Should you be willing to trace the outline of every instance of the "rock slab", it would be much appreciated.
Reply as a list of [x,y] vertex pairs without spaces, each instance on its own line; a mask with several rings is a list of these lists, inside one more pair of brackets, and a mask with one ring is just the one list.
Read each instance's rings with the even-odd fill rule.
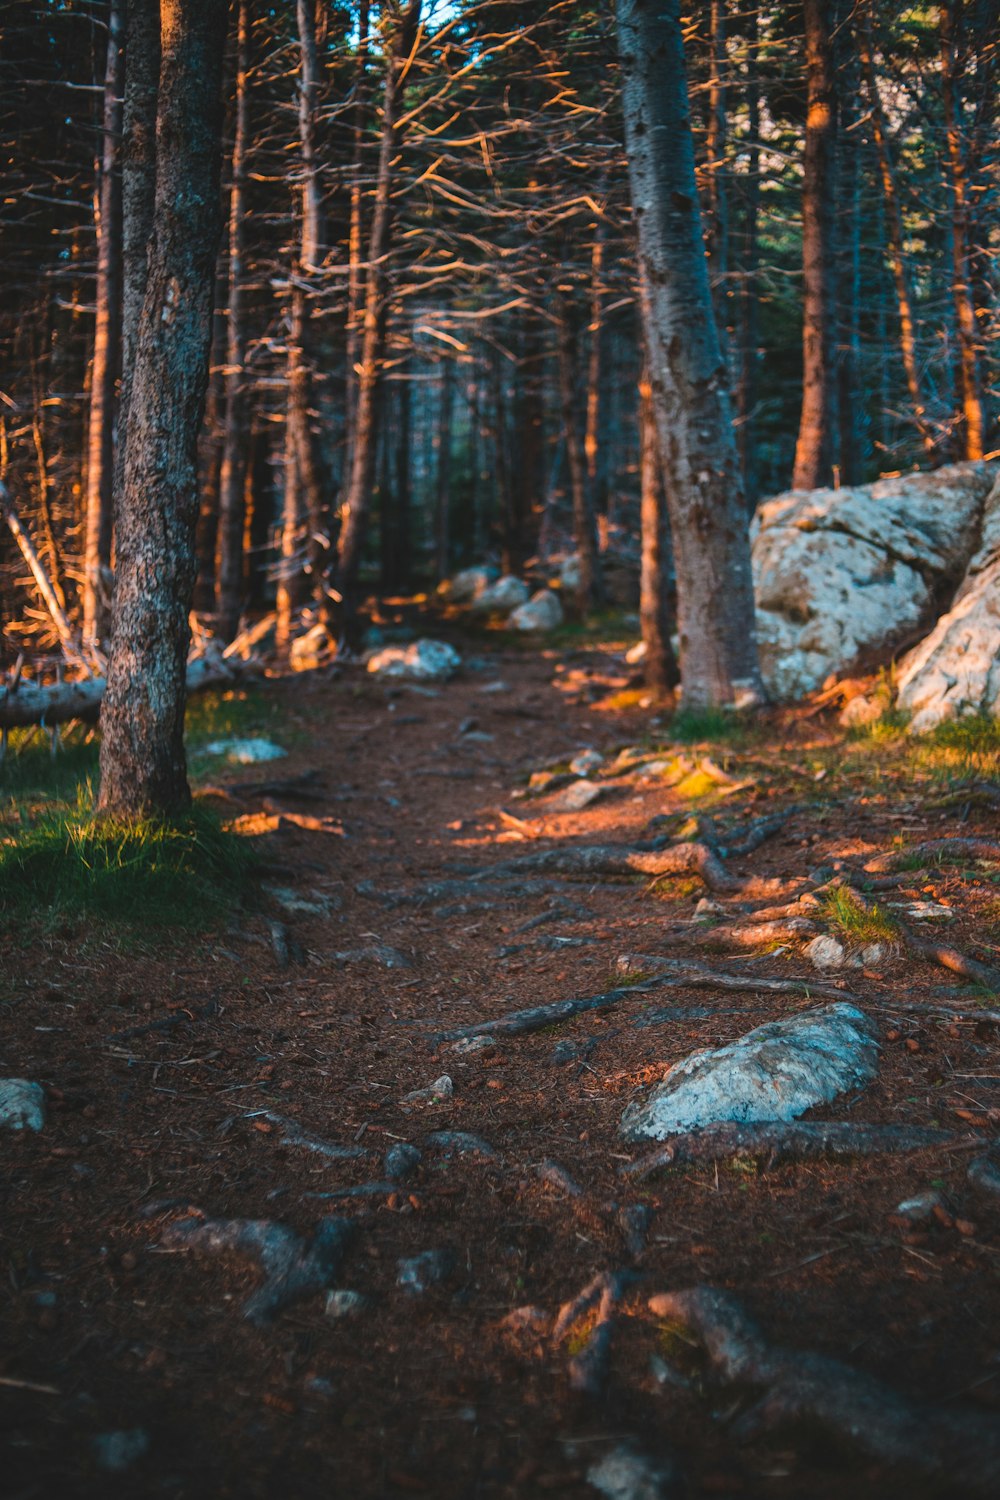
[[8,1078],[0,1080],[0,1127],[19,1131],[29,1129],[36,1132],[42,1129],[46,1120],[46,1100],[44,1091],[39,1084],[24,1079]]
[[756,1028],[734,1042],[715,1050],[699,1050],[677,1064],[645,1100],[631,1104],[623,1115],[621,1131],[628,1140],[658,1140],[720,1122],[793,1121],[813,1106],[828,1103],[846,1090],[866,1086],[876,1075],[878,1051],[873,1022],[853,1005],[837,1002]]

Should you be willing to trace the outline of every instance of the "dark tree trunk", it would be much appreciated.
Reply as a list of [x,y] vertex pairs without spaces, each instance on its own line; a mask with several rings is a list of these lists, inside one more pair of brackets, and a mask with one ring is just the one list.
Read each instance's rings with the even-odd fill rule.
[[389,49],[383,99],[382,132],[368,254],[350,467],[341,507],[341,528],[338,550],[338,589],[346,601],[354,591],[367,528],[375,457],[376,419],[376,391],[381,369],[385,326],[385,257],[390,245],[392,165],[398,147],[404,73],[416,36],[421,0],[409,0]]
[[838,186],[837,245],[838,329],[836,365],[837,390],[836,403],[839,425],[837,446],[839,481],[850,486],[862,482],[864,452],[860,322],[861,314],[861,174],[859,124],[856,101],[861,90],[857,54],[852,30],[838,15],[835,49],[838,85]]
[[560,398],[564,438],[569,471],[573,513],[574,545],[578,561],[579,581],[576,592],[576,606],[583,618],[603,603],[603,599],[595,520],[586,479],[584,456],[579,437],[576,412],[574,343],[568,307],[563,306],[559,318],[557,340]]
[[728,308],[729,214],[726,157],[728,128],[727,93],[726,0],[710,0],[710,46],[708,112],[706,139],[708,175],[708,249],[709,269],[720,341],[724,354],[728,346]]
[[190,801],[183,740],[189,605],[194,582],[197,505],[197,439],[204,407],[219,226],[219,152],[221,129],[221,82],[228,9],[227,0],[175,0],[161,7],[161,60],[156,141],[156,197],[146,290],[138,331],[123,490],[116,507],[118,552],[107,690],[102,710],[100,809],[107,814],[125,817],[182,810]]
[[659,450],[648,367],[643,369],[639,389],[639,407],[641,526],[640,622],[642,640],[645,646],[644,673],[646,684],[655,697],[663,699],[678,685],[679,675],[670,636],[671,620],[668,568],[669,550],[669,533],[660,475]]
[[755,412],[758,386],[760,329],[758,280],[759,249],[758,228],[760,201],[760,99],[758,21],[756,0],[751,0],[745,20],[747,31],[747,72],[745,89],[747,113],[744,230],[742,261],[740,272],[740,343],[737,393],[738,445],[743,481],[748,509],[752,512],[759,496],[759,476],[756,449]]
[[638,228],[642,307],[664,484],[669,508],[677,586],[683,702],[688,707],[756,702],[763,696],[758,666],[747,524],[724,363],[715,322],[697,193],[685,64],[678,0],[618,0],[618,32],[623,82],[623,103],[633,206]]
[[121,182],[119,163],[122,116],[121,94],[124,27],[122,0],[110,0],[107,13],[108,31],[101,145],[95,201],[97,264],[95,296],[96,314],[91,372],[86,481],[83,607],[83,634],[88,641],[103,636],[107,622],[107,591],[104,579],[111,562],[115,389],[118,370],[121,309]]
[[349,263],[346,332],[345,420],[347,437],[345,472],[350,473],[356,403],[358,346],[363,314],[362,246],[363,242],[362,175],[364,156],[364,131],[367,107],[366,92],[369,42],[370,11],[369,0],[360,0],[358,12],[359,41],[356,63],[352,166],[348,244]]
[[451,487],[453,409],[454,405],[454,368],[451,359],[445,359],[442,363],[439,418],[436,442],[437,454],[435,509],[435,537],[436,573],[439,580],[447,577],[449,567]]
[[238,628],[244,593],[244,504],[248,440],[244,361],[243,288],[244,227],[248,122],[247,74],[249,63],[249,35],[248,0],[239,0],[236,72],[236,96],[228,234],[229,242],[226,339],[224,436],[219,487],[219,511],[215,577],[216,630],[223,640],[231,640]]
[[802,221],[803,269],[803,393],[792,483],[796,489],[813,489],[830,483],[836,428],[836,394],[834,354],[836,332],[835,265],[835,94],[826,0],[804,0],[807,80],[807,110],[803,164]]

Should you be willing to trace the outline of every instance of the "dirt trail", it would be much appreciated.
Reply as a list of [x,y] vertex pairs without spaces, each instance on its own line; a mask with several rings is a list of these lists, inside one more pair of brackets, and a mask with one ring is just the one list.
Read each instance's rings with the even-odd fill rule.
[[[600,711],[553,687],[554,655],[491,654],[446,687],[389,689],[356,677],[275,684],[297,743],[285,761],[225,778],[286,784],[230,806],[265,825],[283,810],[340,823],[343,834],[286,823],[260,837],[269,867],[258,908],[208,938],[155,946],[61,933],[28,950],[7,939],[3,1071],[41,1080],[50,1092],[50,1124],[36,1137],[3,1136],[6,1277],[0,1367],[9,1495],[490,1497],[596,1493],[586,1473],[623,1439],[685,1477],[661,1493],[778,1496],[888,1495],[900,1476],[872,1454],[831,1447],[806,1425],[752,1433],[733,1419],[749,1405],[692,1364],[690,1338],[648,1311],[649,1298],[705,1283],[734,1294],[776,1343],[841,1359],[912,1400],[994,1411],[1000,1398],[996,1313],[1000,1210],[966,1182],[967,1150],[752,1168],[691,1166],[636,1183],[620,1170],[641,1153],[616,1133],[626,1103],[696,1045],[716,1045],[811,1003],[799,994],[668,984],[542,1030],[456,1051],[434,1037],[522,1008],[609,991],[620,954],[663,954],[775,979],[810,973],[800,950],[720,952],[691,917],[704,888],[694,879],[656,896],[645,880],[515,875],[476,886],[466,873],[559,845],[633,842],[690,813],[691,800],[634,771],[577,814],[511,797],[530,769],[590,746],[609,753],[649,730],[642,711]],[[849,980],[884,1028],[877,1083],[823,1113],[829,1119],[996,1129],[995,1027],[891,1009],[938,994],[942,971],[897,955]],[[794,814],[781,834],[730,866],[737,874],[789,880],[832,858],[889,848],[907,813],[890,796]],[[780,805],[781,797],[752,755],[730,761],[735,790],[716,814],[735,829]],[[918,1229],[892,1218],[898,1202],[936,1186],[948,1207]],[[95,1437],[134,1429],[140,1452],[116,1475],[100,1464]],[[277,1240],[192,1225],[192,1210],[212,1220],[272,1220],[294,1233]],[[324,1312],[325,1286],[364,1294],[352,1317]],[[603,1272],[607,1277],[559,1327],[556,1315]],[[354,1223],[327,1244],[317,1226],[332,1215]],[[262,1280],[277,1290],[276,1315],[258,1317]],[[909,1493],[949,1493],[947,1483],[913,1476]],[[954,817],[934,832],[994,832]]]

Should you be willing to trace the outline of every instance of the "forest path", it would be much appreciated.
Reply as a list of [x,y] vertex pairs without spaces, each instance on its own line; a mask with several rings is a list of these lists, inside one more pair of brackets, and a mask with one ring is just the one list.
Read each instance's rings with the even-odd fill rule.
[[[679,984],[633,994],[541,1030],[458,1051],[435,1037],[518,1009],[609,992],[621,953],[678,955],[761,980],[811,972],[796,945],[721,953],[692,918],[701,882],[514,875],[472,882],[467,874],[546,849],[632,842],[708,814],[727,838],[775,807],[800,805],[818,755],[836,766],[838,734],[806,723],[779,749],[672,746],[695,776],[674,786],[639,765],[605,782],[601,798],[578,813],[556,811],[560,788],[538,801],[517,797],[531,769],[590,747],[609,755],[650,735],[648,712],[588,702],[621,688],[627,674],[615,655],[489,651],[450,684],[421,687],[312,675],[271,685],[288,758],[212,777],[238,789],[226,807],[256,824],[266,869],[259,907],[207,938],[151,945],[57,934],[29,953],[8,952],[19,1073],[46,1082],[54,1109],[40,1136],[5,1140],[14,1169],[4,1220],[23,1226],[11,1252],[3,1376],[52,1388],[8,1390],[12,1494],[483,1496],[598,1493],[587,1477],[624,1440],[642,1448],[659,1489],[608,1491],[625,1495],[685,1493],[667,1475],[676,1462],[691,1493],[760,1495],[886,1495],[887,1469],[871,1455],[835,1461],[803,1431],[741,1430],[716,1412],[743,1410],[691,1366],[689,1336],[647,1310],[648,1297],[704,1283],[734,1292],[777,1342],[838,1357],[918,1400],[969,1392],[982,1406],[1000,1400],[994,1318],[1000,1213],[965,1182],[968,1151],[738,1169],[723,1163],[627,1184],[619,1170],[642,1151],[623,1145],[617,1129],[625,1105],[679,1057],[815,1003],[797,994]],[[852,970],[849,988],[873,1005],[885,1039],[877,1083],[823,1112],[833,1119],[962,1126],[962,1108],[993,1129],[993,1026],[908,1014],[905,1005],[938,995],[941,972],[888,953],[878,972]],[[847,779],[732,870],[787,881],[826,859],[885,849],[923,814],[895,785],[869,795]],[[102,1432],[138,1431],[149,1449],[111,1477],[92,1444]],[[900,1199],[939,1190],[942,1212],[917,1228],[892,1217]],[[349,1218],[358,1232],[346,1249],[308,1249],[321,1218]],[[260,1253],[279,1312],[259,1325],[240,1310],[261,1282]],[[938,896],[987,898],[944,871],[932,883]],[[324,1314],[324,1286],[363,1294],[360,1312],[342,1297]],[[235,1231],[230,1221],[276,1221],[301,1238],[266,1229]],[[975,830],[948,813],[934,833]],[[591,1288],[558,1325],[557,1310]]]

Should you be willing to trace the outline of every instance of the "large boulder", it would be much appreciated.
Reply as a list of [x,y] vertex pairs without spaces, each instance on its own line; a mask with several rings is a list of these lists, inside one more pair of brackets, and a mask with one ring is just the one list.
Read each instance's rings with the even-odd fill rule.
[[734,1042],[715,1050],[699,1050],[678,1063],[643,1102],[630,1104],[623,1116],[621,1130],[628,1140],[660,1139],[720,1122],[792,1121],[815,1105],[827,1103],[846,1090],[861,1087],[875,1078],[878,1052],[874,1026],[868,1017],[851,1004],[837,1002],[758,1027]]
[[450,603],[459,604],[467,604],[472,602],[488,587],[495,581],[498,575],[495,567],[484,565],[465,569],[439,584],[437,592]]
[[915,473],[856,488],[789,492],[761,504],[754,522],[752,555],[761,664],[768,690],[778,698],[793,698],[817,689],[829,674],[842,672],[860,658],[900,641],[932,617],[936,597],[962,576],[979,540],[985,502],[998,471],[997,464],[977,462],[952,465],[931,473]]
[[897,678],[898,706],[911,714],[910,731],[921,733],[948,719],[979,712],[1000,718],[1000,478],[986,501],[979,547],[972,558],[951,609],[939,619],[931,633],[901,661]]
[[380,678],[426,681],[443,681],[453,676],[462,663],[459,655],[448,643],[426,639],[421,639],[406,647],[390,646],[372,655],[367,662],[367,671]]
[[546,588],[535,593],[527,603],[521,605],[511,613],[507,622],[511,628],[524,632],[546,632],[554,629],[563,623],[564,615],[562,606],[556,594]]

